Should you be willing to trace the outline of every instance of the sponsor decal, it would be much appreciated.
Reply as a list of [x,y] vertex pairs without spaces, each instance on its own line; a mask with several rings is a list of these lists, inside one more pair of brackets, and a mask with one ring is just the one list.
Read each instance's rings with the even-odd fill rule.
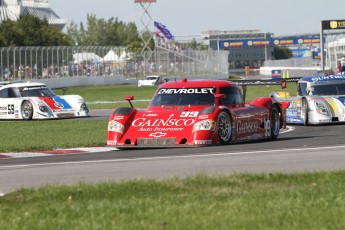
[[115,120],[120,120],[124,119],[124,116],[116,116],[112,119]]
[[203,120],[204,119],[208,119],[209,116],[207,115],[200,115],[198,118],[198,119]]
[[107,145],[117,145],[117,141],[107,141]]
[[195,140],[194,143],[196,145],[208,145],[212,144],[212,140]]
[[323,76],[313,77],[311,78],[312,82],[324,81],[331,80],[337,80],[337,79],[341,80],[345,79],[345,76],[343,75],[330,75],[328,76]]
[[169,118],[165,120],[163,119],[156,119],[142,118],[138,118],[133,121],[132,124],[133,127],[154,127],[158,126],[169,127],[175,126],[176,127],[182,127],[189,126],[193,125],[195,121],[194,119],[182,118],[173,118],[174,115],[172,113]]
[[264,121],[265,133],[265,137],[267,137],[271,136],[271,127],[270,120],[266,120]]
[[237,128],[236,126],[237,133],[242,134],[249,133],[253,133],[257,132],[257,131],[259,127],[258,123],[254,121],[250,121],[246,122],[238,121],[237,124]]
[[143,114],[144,117],[156,117],[159,115],[157,114]]
[[158,91],[158,94],[212,94],[214,90],[213,88],[186,88],[168,89],[163,88]]

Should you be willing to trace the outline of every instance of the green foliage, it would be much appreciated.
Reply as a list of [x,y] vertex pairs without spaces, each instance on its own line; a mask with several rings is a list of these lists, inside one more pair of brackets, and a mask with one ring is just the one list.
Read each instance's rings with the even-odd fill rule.
[[283,47],[275,46],[274,49],[274,58],[277,60],[284,59],[288,59],[292,57],[292,51],[287,47],[281,46]]
[[98,18],[93,14],[88,14],[87,19],[86,28],[82,22],[79,26],[73,22],[67,27],[67,34],[74,42],[76,44],[83,46],[93,45],[104,46],[123,46],[136,47],[138,43],[140,44],[139,34],[136,27],[135,23],[125,23],[113,17],[107,20]]
[[40,19],[37,17],[28,14],[22,16],[16,21],[7,20],[3,21],[0,25],[0,46],[4,47],[11,46],[50,46],[67,45],[71,45],[72,40],[67,36],[56,28],[51,27],[46,19]]

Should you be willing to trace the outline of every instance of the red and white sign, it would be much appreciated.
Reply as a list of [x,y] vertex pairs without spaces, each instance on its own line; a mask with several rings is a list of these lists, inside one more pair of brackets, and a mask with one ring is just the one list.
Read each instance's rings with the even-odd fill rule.
[[135,0],[135,3],[151,3],[156,2],[156,0]]

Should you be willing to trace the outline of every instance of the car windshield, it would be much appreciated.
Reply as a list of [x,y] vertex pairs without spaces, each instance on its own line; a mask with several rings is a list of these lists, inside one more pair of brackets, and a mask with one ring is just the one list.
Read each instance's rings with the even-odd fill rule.
[[39,97],[43,96],[48,97],[52,97],[56,95],[50,90],[50,89],[45,86],[37,86],[33,87],[26,87],[22,89],[21,88],[22,96],[25,97]]
[[160,88],[151,101],[150,106],[178,106],[201,105],[213,105],[215,102],[215,98],[213,94],[214,90],[213,88],[186,88],[182,89],[182,88],[175,89],[169,88],[171,89]]
[[328,95],[345,95],[345,83],[339,83],[337,84],[317,85],[315,85],[311,88],[313,96],[314,95],[321,95],[319,96]]

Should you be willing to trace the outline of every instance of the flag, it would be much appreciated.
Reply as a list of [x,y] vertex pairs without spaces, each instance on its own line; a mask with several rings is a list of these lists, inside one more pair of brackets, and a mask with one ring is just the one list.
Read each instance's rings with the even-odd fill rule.
[[169,40],[173,40],[174,38],[174,37],[171,33],[166,27],[166,26],[161,23],[154,21],[154,25],[164,36],[166,38]]

